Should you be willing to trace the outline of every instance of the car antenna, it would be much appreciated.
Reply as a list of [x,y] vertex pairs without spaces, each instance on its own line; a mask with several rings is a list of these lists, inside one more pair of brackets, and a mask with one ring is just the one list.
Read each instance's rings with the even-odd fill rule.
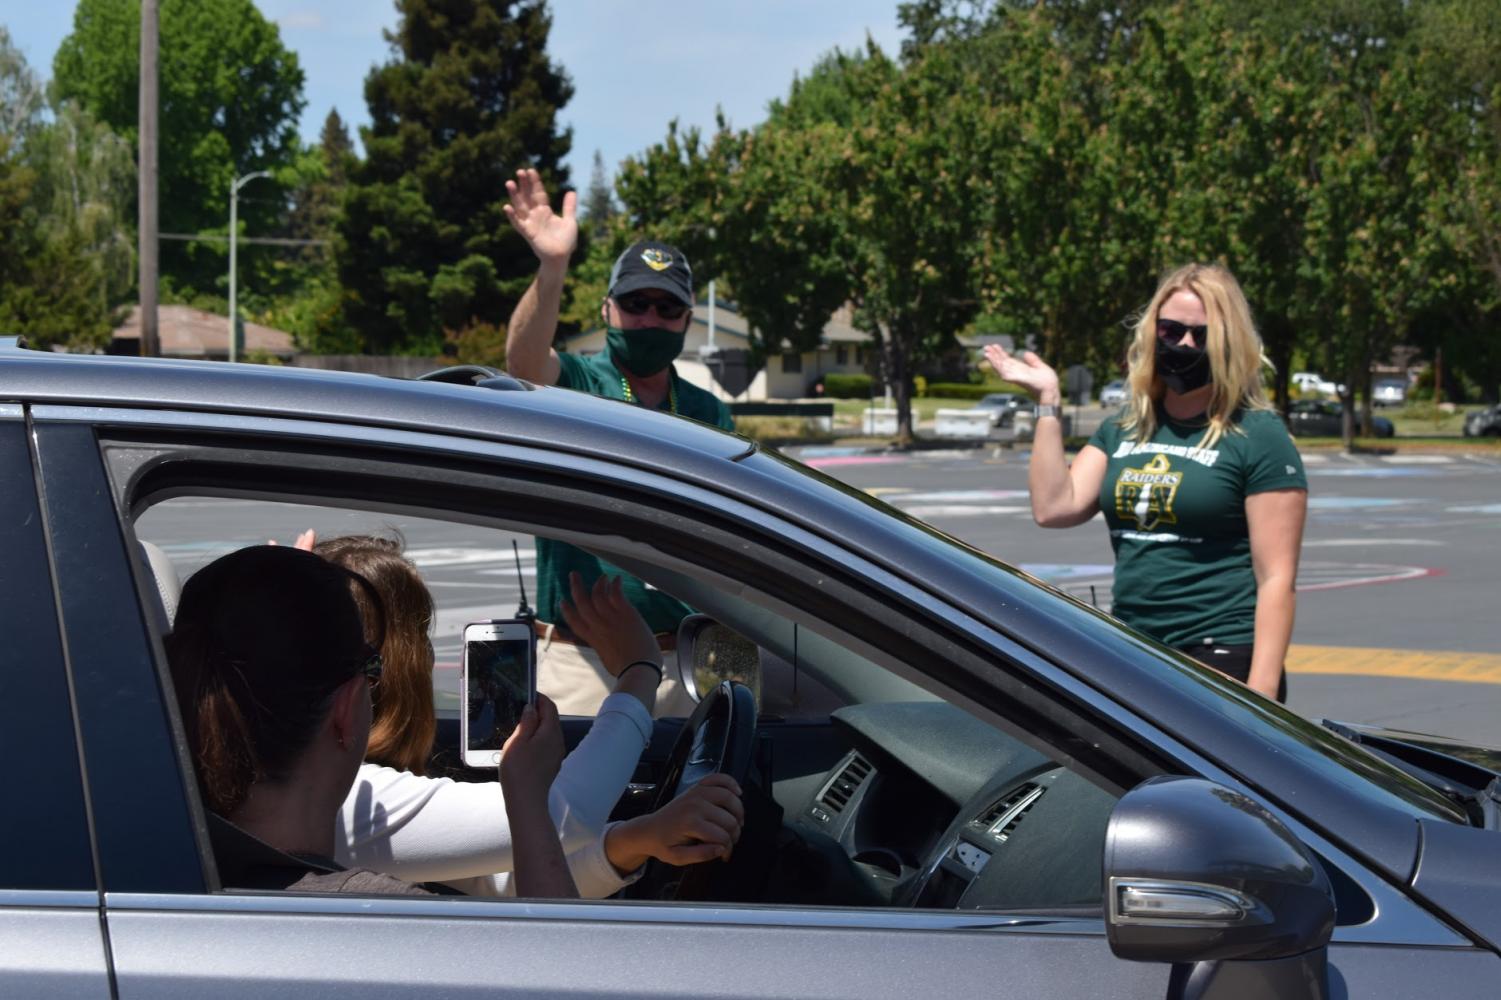
[[529,622],[535,620],[535,613],[528,603],[519,555],[519,549],[514,538],[512,543],[520,593],[520,599],[515,617],[519,620]]

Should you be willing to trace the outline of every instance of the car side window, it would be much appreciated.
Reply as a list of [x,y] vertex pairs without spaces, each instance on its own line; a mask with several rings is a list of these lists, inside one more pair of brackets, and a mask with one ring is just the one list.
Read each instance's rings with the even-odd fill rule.
[[[704,696],[722,679],[750,687],[761,717],[752,742],[755,793],[773,817],[771,828],[747,829],[746,855],[762,850],[761,902],[942,908],[1098,906],[1100,850],[1113,797],[1031,747],[894,674],[837,640],[731,591],[646,561],[617,557],[616,567],[641,577],[646,587],[684,602],[702,627],[680,630],[685,645],[677,650]],[[248,499],[184,496],[152,506],[137,517],[136,534],[171,556],[182,579],[225,551],[275,538],[285,545],[308,527],[324,538],[340,534],[400,534],[436,600],[433,686],[440,719],[457,717],[462,628],[468,622],[512,614],[523,586],[536,602],[535,555],[530,536],[441,519]],[[672,760],[665,746],[648,748],[631,781],[646,788],[670,779]],[[629,795],[616,805],[616,819],[641,810]],[[455,746],[438,746],[439,760],[453,762]],[[457,739],[456,726],[440,727],[440,741]],[[806,860],[822,856],[816,878]],[[515,577],[518,551],[524,578]]]

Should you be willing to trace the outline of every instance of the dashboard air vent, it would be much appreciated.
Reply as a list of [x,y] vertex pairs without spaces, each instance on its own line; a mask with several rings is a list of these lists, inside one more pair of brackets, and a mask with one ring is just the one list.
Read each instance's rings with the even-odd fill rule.
[[1015,829],[1028,809],[1043,795],[1044,787],[1029,783],[1020,787],[990,808],[973,822],[972,826],[982,830],[1003,844]]
[[825,787],[818,797],[818,803],[836,815],[843,809],[872,771],[872,765],[857,753],[851,753],[835,776]]

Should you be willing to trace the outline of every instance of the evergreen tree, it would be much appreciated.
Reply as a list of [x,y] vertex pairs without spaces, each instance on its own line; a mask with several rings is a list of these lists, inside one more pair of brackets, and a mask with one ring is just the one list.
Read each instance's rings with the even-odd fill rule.
[[583,216],[587,223],[591,236],[597,238],[603,235],[618,211],[610,185],[606,175],[603,159],[600,150],[595,150],[590,181],[583,204]]
[[535,271],[535,258],[504,217],[505,180],[523,165],[538,168],[551,190],[561,190],[568,178],[562,163],[571,146],[571,132],[557,128],[556,114],[573,94],[569,79],[544,51],[552,20],[544,0],[398,0],[399,26],[389,35],[394,59],[372,70],[365,83],[372,124],[363,134],[367,158],[354,167],[339,223],[336,253],[345,321],[364,336],[367,351],[434,352],[451,336],[479,322],[504,323]]

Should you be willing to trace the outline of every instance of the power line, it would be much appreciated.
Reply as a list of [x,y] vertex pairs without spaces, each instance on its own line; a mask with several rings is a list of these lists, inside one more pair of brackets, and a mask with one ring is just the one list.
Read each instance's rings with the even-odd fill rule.
[[[328,246],[330,241],[322,240],[264,237],[241,237],[237,239],[236,243],[284,246]],[[210,242],[229,243],[228,235],[208,234],[193,234],[159,233],[158,238],[192,242]]]

